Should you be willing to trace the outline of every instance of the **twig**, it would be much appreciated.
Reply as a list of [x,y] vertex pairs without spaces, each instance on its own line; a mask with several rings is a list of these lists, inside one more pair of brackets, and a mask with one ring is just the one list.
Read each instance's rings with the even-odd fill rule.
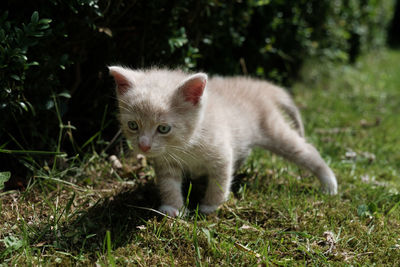
[[240,58],[240,60],[239,60],[242,70],[242,71],[244,75],[248,75],[248,73],[245,60],[243,59],[245,58]]
[[55,178],[51,178],[44,176],[33,176],[33,178],[38,178],[46,180],[52,180],[72,187],[83,192],[89,191],[87,190],[89,189],[84,189],[70,182],[62,180],[62,179]]
[[106,152],[111,146],[115,141],[121,134],[121,129],[118,130],[118,131],[112,139],[107,146],[103,151],[104,152]]
[[347,256],[346,254],[348,253],[343,253],[345,254],[345,258],[344,260],[346,261],[355,257],[358,257],[366,255],[374,254],[374,252],[366,252],[358,254],[354,253],[354,255]]

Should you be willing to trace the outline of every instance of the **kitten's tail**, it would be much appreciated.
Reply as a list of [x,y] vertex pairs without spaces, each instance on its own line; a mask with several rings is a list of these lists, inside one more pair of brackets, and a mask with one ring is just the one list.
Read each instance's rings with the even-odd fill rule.
[[278,99],[278,103],[279,105],[283,110],[290,118],[294,124],[295,127],[300,136],[303,137],[305,136],[304,129],[304,127],[299,110],[289,95],[285,92],[285,96],[279,97]]

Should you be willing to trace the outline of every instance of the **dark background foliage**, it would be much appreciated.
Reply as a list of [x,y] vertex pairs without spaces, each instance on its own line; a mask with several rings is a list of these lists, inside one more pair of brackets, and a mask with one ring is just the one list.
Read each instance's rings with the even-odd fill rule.
[[[108,76],[106,65],[119,64],[140,68],[155,65],[205,71],[212,74],[234,75],[242,74],[266,78],[287,86],[296,78],[304,61],[311,58],[330,61],[353,62],[359,54],[382,47],[386,43],[387,27],[391,23],[391,40],[398,41],[395,37],[398,32],[398,2],[395,20],[391,22],[395,7],[393,0],[376,1],[372,0],[297,0],[293,1],[275,0],[224,1],[210,0],[191,1],[179,0],[140,1],[110,0],[66,0],[34,1],[6,0],[1,3],[0,22],[0,149],[66,151],[71,156],[85,151],[84,143],[96,134],[102,134],[93,148],[104,147],[102,140],[110,140],[119,129],[115,117],[115,102],[112,81]],[[24,154],[19,155],[0,153],[1,171],[8,170],[18,172],[17,162],[24,162]]]

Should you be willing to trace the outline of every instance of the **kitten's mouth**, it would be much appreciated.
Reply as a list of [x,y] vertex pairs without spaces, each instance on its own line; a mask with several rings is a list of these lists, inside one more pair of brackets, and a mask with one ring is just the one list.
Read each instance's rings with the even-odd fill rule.
[[157,156],[157,154],[150,152],[144,152],[146,153],[140,152],[142,153],[138,153],[143,155],[147,158],[152,158]]
[[161,155],[162,153],[162,151],[154,151],[150,150],[145,152],[141,151],[143,150],[137,149],[135,154],[138,155],[140,154],[141,155],[145,156],[147,158],[153,158]]

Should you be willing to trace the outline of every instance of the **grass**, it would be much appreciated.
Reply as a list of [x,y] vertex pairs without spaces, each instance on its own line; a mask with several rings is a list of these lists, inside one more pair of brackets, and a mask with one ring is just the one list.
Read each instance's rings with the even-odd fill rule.
[[400,51],[385,51],[362,57],[355,66],[326,66],[326,70],[310,65],[305,71],[304,80],[293,87],[295,98],[302,110],[308,140],[315,144],[338,176],[340,194],[332,197],[321,194],[315,177],[266,151],[256,150],[239,172],[230,200],[215,214],[205,217],[195,211],[201,183],[189,187],[191,212],[190,217],[174,219],[161,216],[154,210],[159,204],[151,167],[142,159],[133,159],[121,153],[122,169],[114,170],[106,152],[86,155],[83,160],[76,157],[64,159],[61,167],[54,162],[42,167],[34,165],[35,175],[24,192],[11,191],[0,193],[0,266],[78,265],[115,266],[150,266],[154,265],[175,266],[262,266],[323,265],[386,265],[395,266],[400,264],[400,183],[399,179],[400,161],[400,104]]

